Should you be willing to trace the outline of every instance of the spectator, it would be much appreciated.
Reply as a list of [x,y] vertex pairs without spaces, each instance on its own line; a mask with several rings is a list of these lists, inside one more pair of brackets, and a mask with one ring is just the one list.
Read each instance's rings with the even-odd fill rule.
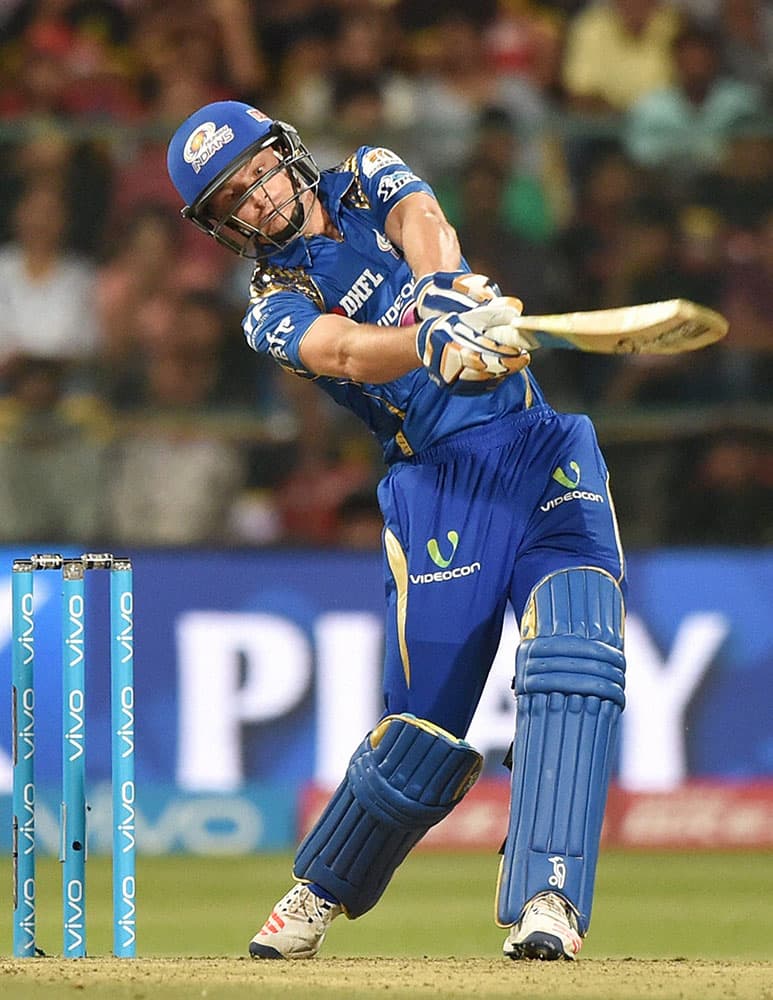
[[721,307],[730,322],[730,331],[727,341],[721,345],[721,379],[724,398],[744,402],[770,403],[773,376],[773,209],[769,209],[759,220],[743,257],[730,262],[721,290]]
[[502,75],[528,79],[539,90],[558,101],[563,99],[563,85],[561,79],[561,67],[565,30],[565,18],[562,12],[544,3],[535,3],[530,0],[498,0],[496,13],[483,30],[484,46],[496,72]]
[[10,240],[13,236],[11,221],[19,198],[31,177],[38,186],[49,184],[60,189],[68,206],[77,206],[77,211],[68,210],[66,242],[70,249],[88,257],[97,255],[103,236],[103,228],[112,185],[112,167],[106,147],[94,138],[73,139],[65,124],[52,121],[45,123],[27,120],[24,125],[19,122],[3,152],[0,168],[0,209],[2,216],[0,223],[0,242]]
[[292,451],[292,465],[276,484],[276,502],[283,540],[297,544],[330,545],[338,541],[340,507],[352,493],[372,487],[376,478],[377,459],[375,438],[363,430],[339,427],[337,408],[322,396],[306,381],[294,378],[283,378],[282,386],[293,406],[298,422],[295,447]]
[[216,402],[217,368],[212,362],[212,347],[205,343],[187,343],[183,336],[157,344],[145,367],[144,418],[121,436],[116,449],[110,484],[110,536],[128,544],[185,545],[232,541],[232,514],[247,479],[247,466],[243,449],[208,420],[223,412]]
[[608,282],[619,265],[618,257],[629,250],[624,234],[625,223],[637,198],[648,192],[648,178],[615,143],[603,148],[588,165],[586,172],[579,178],[577,200],[572,218],[559,237],[559,245],[569,265],[573,300],[577,309],[591,309],[608,305]]
[[[281,95],[295,91],[293,73],[297,74],[301,79],[305,78],[308,67],[303,57],[316,51],[316,44],[322,45],[326,52],[338,28],[339,16],[333,4],[324,0],[283,0],[282,4],[262,4],[255,11],[255,27],[262,50],[266,55],[269,79],[282,84],[277,88]],[[315,68],[318,61],[313,58]]]
[[330,121],[330,83],[329,78],[331,41],[329,37],[330,25],[316,29],[309,26],[286,42],[281,50],[287,54],[276,70],[279,91],[278,102],[283,117],[298,122],[311,132],[323,134]]
[[765,0],[720,0],[720,14],[717,27],[722,47],[724,69],[731,77],[755,86],[762,90],[769,102],[773,97],[773,6]]
[[213,99],[257,92],[265,85],[265,67],[261,49],[254,31],[249,8],[245,0],[205,0],[197,5],[180,0],[144,3],[134,20],[133,43],[143,76],[145,94],[152,103],[158,104],[157,94],[159,90],[174,91],[175,75],[186,84],[193,82]]
[[496,106],[505,110],[525,135],[529,136],[544,121],[549,109],[549,100],[525,77],[502,76],[492,71],[484,47],[483,36],[472,15],[456,13],[451,10],[444,15],[426,39],[419,75],[416,108],[416,138],[421,142],[416,163],[432,177],[444,171],[457,169],[465,159],[482,111],[487,107]]
[[343,160],[360,145],[371,143],[374,134],[384,135],[385,99],[380,80],[376,77],[353,76],[338,74],[332,84],[330,116],[335,125],[331,133],[320,140],[315,151],[315,158],[320,166],[334,166]]
[[680,26],[679,12],[668,0],[602,0],[582,7],[570,20],[567,27],[563,79],[570,105],[573,109],[587,113],[618,114],[627,110],[640,97],[670,84],[673,76],[672,42]]
[[[124,240],[114,247],[114,254],[101,266],[98,277],[97,296],[102,334],[101,351],[105,369],[104,389],[119,406],[133,402],[138,368],[142,366],[144,356],[153,343],[177,336],[186,323],[196,324],[202,312],[208,313],[208,321],[220,330],[230,314],[210,288],[214,278],[192,257],[177,258],[179,233],[182,220],[167,205],[147,203],[130,218]],[[200,308],[197,313],[193,303],[198,301]],[[217,320],[211,317],[217,311]]]
[[99,340],[96,321],[95,272],[91,264],[69,251],[65,242],[68,221],[66,204],[60,186],[43,181],[27,187],[17,204],[13,220],[14,240],[0,248],[0,363],[6,364],[16,354],[29,355],[78,361],[84,364],[93,359]]
[[252,23],[251,10],[252,6],[248,0],[207,0],[206,6],[214,26],[221,50],[224,75],[242,100],[254,99],[267,85],[267,68],[263,52]]
[[773,444],[769,435],[748,431],[727,429],[690,443],[681,458],[674,481],[670,484],[671,520],[667,533],[669,540],[683,544],[704,545],[709,544],[758,546],[773,542],[770,513],[773,508]]
[[723,246],[724,227],[720,217],[705,206],[683,206],[680,211],[670,199],[658,195],[638,199],[623,224],[620,247],[607,281],[604,299],[611,305],[685,297],[718,308],[719,291],[724,273]]
[[[614,299],[611,284],[631,250],[627,236],[628,221],[638,200],[649,191],[649,179],[626,155],[615,142],[597,145],[596,154],[586,164],[585,172],[578,179],[578,192],[572,218],[556,240],[556,249],[567,272],[567,309],[587,310],[622,304]],[[538,351],[533,362],[539,366],[539,377],[553,383],[551,387],[565,409],[584,409],[595,406],[605,397],[609,383],[617,377],[621,362],[619,358],[563,351],[553,373],[553,354],[540,360]]]
[[249,408],[254,414],[258,412],[259,379],[260,365],[257,369],[245,363],[248,348],[244,340],[241,328],[242,311],[227,308],[218,296],[204,289],[188,289],[180,296],[176,309],[177,338],[196,356],[208,358],[209,370],[213,380],[207,402],[219,409],[230,410]]
[[[638,202],[624,228],[622,245],[630,249],[618,255],[618,264],[608,284],[609,301],[614,304],[655,301],[683,297],[714,307],[719,307],[720,290],[726,267],[724,259],[724,227],[721,219],[708,209],[696,206],[679,209],[657,197]],[[604,402],[618,406],[677,406],[691,403],[709,405],[723,395],[717,384],[717,372],[722,345],[715,345],[695,354],[659,355],[641,355],[626,359],[605,387],[602,396]]]
[[0,94],[0,112],[4,120],[24,120],[37,119],[42,121],[67,115],[66,93],[68,80],[59,55],[46,50],[37,50],[32,47],[21,47],[18,58],[14,59],[6,45],[0,51],[9,66],[15,63],[17,72],[9,73]]
[[3,147],[0,162],[0,243],[7,243],[15,238],[14,218],[20,198],[28,184],[28,178],[34,177],[36,185],[50,184],[66,191],[73,151],[72,145],[65,135],[63,130],[52,125],[40,129],[37,124],[27,128],[22,128],[10,134],[8,143]]
[[7,394],[0,400],[0,535],[3,541],[24,542],[44,541],[59,538],[93,545],[95,539],[103,537],[102,503],[106,470],[105,461],[110,422],[105,411],[88,399],[77,400],[67,394],[67,365],[64,361],[41,357],[16,355],[6,373]]
[[763,96],[757,88],[722,75],[720,46],[717,36],[707,30],[690,26],[680,33],[674,42],[675,82],[671,86],[646,94],[630,108],[626,128],[626,142],[629,153],[638,162],[649,167],[666,168],[683,176],[689,176],[717,168],[726,154],[729,138],[743,129],[761,125],[764,111]]
[[502,289],[520,288],[528,290],[527,306],[530,312],[557,311],[566,298],[565,274],[556,250],[514,231],[508,221],[503,207],[506,203],[508,178],[497,165],[484,159],[474,158],[466,167],[460,178],[457,194],[458,200],[451,215],[456,221],[468,261],[476,272],[486,274],[498,283]]
[[[558,217],[562,214],[569,197],[565,183],[549,186],[545,181],[546,171],[541,172],[533,167],[521,141],[515,123],[507,112],[497,107],[489,107],[481,112],[463,170],[465,174],[478,163],[490,165],[494,173],[502,177],[502,184],[496,185],[500,200],[494,200],[494,214],[499,223],[513,234],[534,243],[545,243],[554,234]],[[441,174],[434,187],[450,220],[456,222],[460,220],[459,191],[459,176]],[[558,170],[551,173],[551,178],[563,174],[559,159]],[[547,151],[542,160],[548,160]]]
[[344,136],[363,132],[364,127],[377,123],[380,135],[409,126],[414,118],[415,85],[397,65],[398,34],[393,19],[386,10],[365,5],[348,12],[341,10],[323,22],[309,17],[302,28],[296,27],[292,41],[284,44],[286,55],[282,65],[280,96],[282,114],[310,132],[317,132],[323,140],[322,152],[317,152],[318,161],[324,166],[333,164],[352,149]]
[[[133,44],[140,70],[141,88],[145,104],[145,127],[135,144],[125,147],[117,164],[112,209],[112,225],[123,226],[136,208],[147,201],[166,204],[177,213],[177,202],[166,172],[166,134],[203,101],[238,97],[241,90],[258,88],[262,82],[260,52],[253,40],[247,9],[237,0],[216,0],[196,5],[175,0],[171,3],[147,3],[141,7],[133,26]],[[182,257],[189,261],[198,258],[198,279],[216,288],[231,264],[212,242],[205,239],[190,226],[182,230]],[[239,51],[230,27],[222,28],[231,8],[240,31],[245,32]],[[245,63],[249,61],[244,52],[252,53],[255,64],[252,76],[246,75]]]
[[[474,155],[461,174],[449,218],[454,220],[468,262],[474,272],[486,274],[504,290],[521,287],[524,291],[526,310],[531,313],[554,312],[575,306],[570,301],[567,270],[558,249],[543,242],[536,242],[513,230],[506,213],[508,183],[511,179],[494,159]],[[532,365],[546,391],[552,392],[562,408],[571,408],[580,404],[574,387],[578,384],[572,376],[572,352],[540,352],[534,354]]]
[[[125,44],[128,38],[129,18],[122,4],[104,0],[21,0],[5,27],[5,56],[15,69],[12,93],[28,100],[44,93],[56,94],[57,108],[69,116],[88,117],[107,117],[113,120],[136,121],[141,106],[133,90]],[[30,61],[37,66],[34,73],[27,72]],[[48,80],[45,89],[41,88],[44,78]]]
[[383,105],[383,124],[389,129],[405,128],[413,123],[415,116],[416,86],[395,65],[399,34],[394,21],[384,9],[366,6],[344,17],[336,34],[333,45],[334,77],[352,81],[358,80],[377,81]]
[[717,309],[721,308],[721,291],[727,268],[725,255],[727,230],[726,221],[718,212],[706,206],[682,203],[678,213],[678,227],[676,247],[676,280],[672,287],[679,292],[672,297],[685,297]]
[[165,206],[149,204],[133,215],[121,241],[113,244],[111,256],[98,271],[97,296],[101,333],[100,353],[105,369],[104,389],[116,404],[126,404],[126,387],[133,383],[147,343],[167,336],[174,322],[172,311],[173,296],[178,290],[176,279],[179,269],[174,265],[178,222],[172,211]]
[[[761,132],[736,136],[729,139],[726,153],[715,170],[700,175],[693,180],[690,190],[692,200],[716,211],[725,219],[729,227],[742,242],[747,242],[745,234],[757,229],[760,218],[773,209],[773,135]],[[732,248],[729,255],[736,256]]]

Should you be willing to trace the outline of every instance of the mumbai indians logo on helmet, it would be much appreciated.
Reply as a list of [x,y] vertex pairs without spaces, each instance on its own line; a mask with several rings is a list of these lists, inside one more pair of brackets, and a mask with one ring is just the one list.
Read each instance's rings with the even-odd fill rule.
[[234,134],[229,124],[217,128],[214,122],[209,121],[204,123],[196,128],[187,139],[183,151],[183,159],[192,166],[194,171],[198,174],[211,157],[234,139]]

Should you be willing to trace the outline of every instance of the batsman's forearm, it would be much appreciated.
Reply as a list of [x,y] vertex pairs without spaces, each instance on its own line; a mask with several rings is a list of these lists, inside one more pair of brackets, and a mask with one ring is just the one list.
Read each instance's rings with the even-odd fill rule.
[[417,325],[401,327],[383,327],[372,324],[360,324],[345,318],[327,314],[315,322],[306,333],[300,348],[301,360],[310,370],[320,375],[376,384],[388,382],[418,367],[420,363],[416,348]]
[[416,278],[439,271],[458,271],[461,266],[461,250],[455,230],[447,223],[439,224],[435,219],[430,223],[427,219],[419,218],[406,227],[404,253],[413,273]]
[[418,367],[420,363],[416,347],[417,326],[399,327],[382,327],[361,323],[356,330],[341,347],[340,362],[348,377],[356,381],[378,384],[393,380]]

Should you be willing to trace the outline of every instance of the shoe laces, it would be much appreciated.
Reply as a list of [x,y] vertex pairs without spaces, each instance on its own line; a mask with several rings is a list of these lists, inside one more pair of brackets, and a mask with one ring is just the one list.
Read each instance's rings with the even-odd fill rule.
[[535,904],[545,909],[553,918],[563,921],[568,922],[571,927],[576,930],[576,919],[571,907],[564,902],[561,897],[554,893],[547,893],[536,898]]
[[314,893],[304,885],[299,885],[290,895],[283,908],[286,913],[291,916],[296,916],[304,918],[310,923],[316,921],[324,921],[334,908],[333,904]]

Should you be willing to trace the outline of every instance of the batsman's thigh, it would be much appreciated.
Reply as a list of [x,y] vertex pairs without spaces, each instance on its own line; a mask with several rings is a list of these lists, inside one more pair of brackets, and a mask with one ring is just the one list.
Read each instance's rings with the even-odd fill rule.
[[607,572],[624,588],[625,566],[607,468],[597,442],[595,432],[589,419],[581,416],[559,415],[545,448],[541,472],[532,471],[545,485],[533,506],[516,558],[512,580],[511,599],[517,614],[521,614],[532,588],[547,575],[558,570],[579,566],[597,567]]
[[414,466],[401,470],[397,477],[388,476],[378,491],[385,520],[385,581],[387,604],[384,688],[386,707],[390,713],[408,712],[431,721],[457,736],[464,737],[476,708],[498,646],[507,599],[512,555],[503,534],[485,530],[492,524],[490,511],[486,524],[474,515],[478,505],[465,488],[444,488],[446,477],[439,466]]

